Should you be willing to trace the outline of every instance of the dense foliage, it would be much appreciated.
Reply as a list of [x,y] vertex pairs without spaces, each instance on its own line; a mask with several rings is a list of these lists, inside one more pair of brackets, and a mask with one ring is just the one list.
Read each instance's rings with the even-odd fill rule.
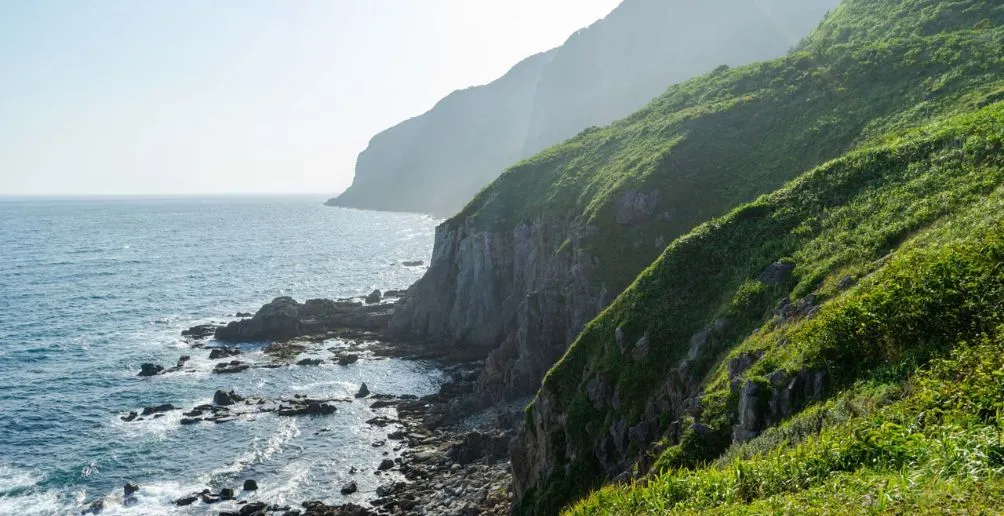
[[[653,475],[638,483],[603,488],[570,509],[572,513],[700,512],[751,513],[976,510],[994,507],[1003,501],[1000,350],[1004,340],[1004,154],[1004,5],[976,0],[846,0],[813,35],[783,60],[711,74],[675,87],[630,119],[583,135],[515,168],[467,209],[497,225],[558,208],[586,217],[599,228],[594,251],[614,283],[630,272],[643,253],[628,253],[634,239],[679,231],[808,169],[786,186],[700,226],[676,240],[581,334],[541,387],[564,409],[565,425],[550,436],[562,451],[558,466],[516,508],[525,513],[553,513],[601,485],[604,479],[594,451],[616,422],[638,423],[656,392],[683,377],[682,392],[701,399],[696,409],[670,416],[702,427],[657,445]],[[828,381],[822,399],[748,443],[733,443],[740,394],[728,366],[743,355],[757,358],[739,380],[769,385],[771,375],[822,371]],[[659,189],[679,216],[626,229],[611,223],[616,196],[627,189]],[[620,403],[600,410],[587,396],[587,384],[598,377],[613,385]],[[792,278],[774,285],[757,279],[772,262],[794,265]],[[617,340],[649,343],[643,360],[618,350]],[[780,317],[775,311],[785,299],[813,308],[794,317]],[[714,327],[698,356],[693,356],[693,336]],[[513,206],[514,191],[531,192]]]

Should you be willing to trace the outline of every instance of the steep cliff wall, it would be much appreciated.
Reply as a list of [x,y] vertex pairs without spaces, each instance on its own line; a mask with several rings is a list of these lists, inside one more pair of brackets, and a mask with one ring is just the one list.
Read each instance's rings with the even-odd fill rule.
[[453,215],[507,167],[593,125],[604,125],[635,111],[671,84],[724,65],[736,65],[779,56],[797,43],[838,0],[719,0],[698,2],[690,0],[626,0],[605,19],[576,33],[560,48],[525,60],[496,82],[453,93],[428,112],[377,135],[359,157],[353,186],[328,204],[355,208],[426,212],[444,216]]

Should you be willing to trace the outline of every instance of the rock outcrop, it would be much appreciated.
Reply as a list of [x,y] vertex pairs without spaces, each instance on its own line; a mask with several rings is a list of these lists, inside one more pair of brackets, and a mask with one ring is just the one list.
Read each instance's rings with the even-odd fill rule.
[[265,305],[251,318],[232,322],[216,330],[215,337],[219,341],[232,342],[281,341],[345,329],[350,329],[380,332],[387,327],[393,309],[393,305],[381,304],[367,306],[356,302],[315,299],[300,303],[290,297],[280,297]]

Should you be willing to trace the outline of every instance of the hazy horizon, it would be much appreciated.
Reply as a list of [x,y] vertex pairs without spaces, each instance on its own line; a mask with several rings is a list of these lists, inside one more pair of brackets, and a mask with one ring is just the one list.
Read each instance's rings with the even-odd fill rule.
[[67,2],[11,3],[0,6],[0,55],[6,74],[0,85],[0,197],[171,197],[237,195],[330,195],[346,189],[352,180],[356,158],[374,134],[426,111],[452,91],[491,82],[525,57],[560,45],[577,30],[610,13],[619,0],[567,0],[461,3],[444,0],[405,3],[386,0],[276,4],[263,1],[202,3],[193,1],[136,3],[109,0],[85,4]]

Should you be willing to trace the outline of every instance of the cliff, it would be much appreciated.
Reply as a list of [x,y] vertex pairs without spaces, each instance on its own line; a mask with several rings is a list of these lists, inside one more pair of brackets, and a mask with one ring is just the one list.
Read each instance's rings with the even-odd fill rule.
[[562,47],[527,59],[497,81],[451,94],[428,112],[376,135],[358,159],[353,186],[327,204],[366,209],[425,212],[443,216],[451,216],[507,167],[571,136],[590,126],[604,125],[634,112],[672,84],[724,65],[739,65],[782,55],[813,27],[838,0],[719,0],[712,2],[649,0],[626,0],[606,18],[574,34]]

